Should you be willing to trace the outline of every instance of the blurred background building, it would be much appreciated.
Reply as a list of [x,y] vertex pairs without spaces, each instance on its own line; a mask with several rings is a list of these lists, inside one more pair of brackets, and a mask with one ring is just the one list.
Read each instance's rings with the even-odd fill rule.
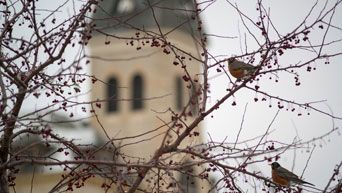
[[[96,110],[99,118],[93,118],[91,124],[104,138],[113,138],[116,145],[121,146],[119,152],[126,155],[124,162],[140,162],[149,160],[153,155],[155,150],[161,145],[166,133],[168,134],[165,142],[170,143],[175,139],[176,131],[168,131],[171,123],[171,116],[182,113],[187,115],[187,123],[193,120],[192,115],[198,114],[198,100],[196,96],[196,82],[185,81],[182,77],[190,75],[194,80],[200,81],[201,64],[192,58],[201,58],[200,54],[199,35],[195,18],[195,7],[192,0],[143,1],[121,0],[114,1],[104,1],[99,4],[91,24],[96,26],[89,44],[92,65],[91,72],[98,80],[92,86],[92,100],[101,102],[101,108]],[[191,186],[188,192],[198,192],[202,185],[198,183],[192,183],[179,172],[175,177],[186,183],[182,186]],[[203,143],[200,138],[189,138],[182,144],[182,148]],[[188,158],[179,155],[169,158],[178,161],[190,162]],[[186,67],[188,74],[184,72],[182,65]],[[182,60],[183,64],[176,58],[175,54]],[[165,39],[171,46],[165,44]]]
[[[91,101],[99,101],[91,106],[97,115],[91,119],[90,125],[83,125],[86,130],[79,131],[82,126],[68,125],[56,125],[64,129],[61,133],[65,133],[65,128],[77,131],[69,136],[74,135],[80,137],[87,133],[85,139],[93,138],[86,144],[102,145],[112,139],[114,149],[109,148],[96,154],[97,159],[113,160],[114,152],[118,151],[122,156],[116,160],[123,163],[140,163],[149,160],[153,155],[155,150],[161,145],[163,140],[167,143],[172,143],[178,133],[174,131],[169,131],[172,116],[184,113],[186,117],[185,123],[189,123],[198,112],[198,99],[195,91],[199,88],[196,82],[187,81],[185,77],[191,76],[193,80],[201,81],[200,63],[192,58],[201,58],[200,53],[199,37],[195,15],[195,7],[192,0],[141,1],[129,0],[115,0],[111,1],[100,1],[90,20],[89,24],[93,29],[90,34],[92,37],[88,45],[91,62],[91,74],[95,77],[91,86]],[[60,180],[62,173],[43,171],[43,167],[39,171],[28,164],[26,168],[26,174],[18,176],[16,188],[16,192],[26,192],[32,187],[34,192],[48,192]],[[168,179],[163,179],[166,183],[170,183],[169,179],[175,178],[180,183],[171,185],[172,191],[179,192],[179,188],[186,192],[199,192],[208,190],[208,183],[204,180],[195,179],[185,172],[193,170],[195,174],[201,172],[203,168],[196,168],[186,167],[183,172],[176,172]],[[74,188],[74,192],[103,192],[101,185],[105,180],[97,177],[86,181],[85,187],[79,188]],[[182,142],[181,149],[203,143],[201,137],[192,137]],[[177,162],[191,163],[191,159],[185,154],[170,155],[168,159]],[[22,140],[18,148],[26,146]],[[66,117],[59,117],[55,115],[58,119],[69,119]],[[164,44],[165,39],[171,46]],[[202,130],[201,125],[195,131]],[[52,151],[59,147],[51,147]],[[76,155],[71,153],[70,159]],[[151,173],[150,178],[156,178]],[[186,66],[187,73],[183,72]],[[180,127],[178,132],[185,128]],[[40,152],[45,155],[49,152]],[[147,187],[147,183],[141,185]]]

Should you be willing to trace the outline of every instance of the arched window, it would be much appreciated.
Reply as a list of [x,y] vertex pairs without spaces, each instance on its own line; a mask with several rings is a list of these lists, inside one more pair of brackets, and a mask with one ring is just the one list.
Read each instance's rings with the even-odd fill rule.
[[184,104],[183,103],[183,81],[181,77],[177,77],[176,79],[175,92],[176,92],[175,95],[175,99],[176,109],[180,111],[181,110],[182,110]]
[[107,87],[107,111],[110,112],[114,112],[118,111],[118,97],[119,93],[118,92],[118,82],[116,78],[112,77],[108,80]]
[[132,109],[135,110],[142,109],[143,107],[143,83],[142,76],[138,74],[133,77],[132,94]]

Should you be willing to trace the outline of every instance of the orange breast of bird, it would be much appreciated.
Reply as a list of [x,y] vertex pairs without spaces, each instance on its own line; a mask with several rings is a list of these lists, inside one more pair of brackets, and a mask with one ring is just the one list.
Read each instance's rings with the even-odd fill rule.
[[288,180],[280,177],[276,175],[276,173],[273,169],[272,172],[272,178],[274,182],[282,185],[287,186],[289,182]]
[[230,66],[228,66],[229,71],[232,76],[239,79],[243,78],[245,75],[244,70],[232,70]]

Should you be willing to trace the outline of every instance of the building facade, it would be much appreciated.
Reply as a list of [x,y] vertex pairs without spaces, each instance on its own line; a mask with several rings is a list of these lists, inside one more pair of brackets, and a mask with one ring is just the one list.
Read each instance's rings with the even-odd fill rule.
[[[125,155],[125,161],[131,163],[148,161],[154,154],[155,150],[163,143],[171,143],[177,137],[177,131],[169,131],[169,125],[173,115],[183,113],[187,114],[186,123],[190,123],[198,113],[198,99],[196,94],[197,84],[201,78],[201,65],[196,59],[200,59],[201,48],[199,43],[199,37],[194,13],[195,7],[192,0],[134,1],[130,0],[101,1],[94,12],[91,25],[95,26],[92,32],[92,38],[89,43],[89,47],[91,62],[91,72],[96,81],[92,82],[91,99],[98,102],[102,108],[96,108],[96,116],[92,120],[91,125],[102,135],[105,140],[112,140],[121,153]],[[198,190],[208,190],[201,182],[191,183],[187,174],[177,173],[174,177],[185,183],[184,188],[187,192],[201,192]],[[181,149],[203,143],[200,137],[187,138],[181,145]],[[186,155],[179,155],[168,158],[180,162],[192,162]],[[191,82],[187,80],[189,76],[196,81]],[[196,130],[201,131],[201,125]]]
[[[156,146],[160,145],[161,140],[147,140],[166,131],[165,123],[171,120],[172,113],[169,109],[176,113],[180,113],[188,106],[185,112],[190,111],[196,113],[197,101],[188,102],[195,94],[194,84],[184,81],[184,76],[187,76],[176,57],[174,52],[182,59],[187,71],[193,79],[200,81],[200,64],[189,56],[200,58],[200,48],[195,30],[195,24],[190,11],[179,11],[180,8],[192,10],[194,6],[192,1],[177,0],[169,1],[150,1],[154,9],[155,19],[147,1],[120,0],[122,1],[104,1],[94,15],[94,23],[96,27],[89,45],[91,60],[91,73],[99,80],[92,84],[91,96],[93,101],[101,101],[101,108],[96,111],[100,120],[92,119],[92,126],[105,136],[104,127],[109,137],[122,138],[134,136],[154,130],[159,127],[164,127],[142,137],[146,142],[140,144],[145,151],[127,147],[124,151],[130,154],[134,154],[140,157],[149,158]],[[162,31],[165,40],[177,48],[173,50],[168,46],[163,46],[159,29]],[[134,137],[132,143],[138,139]],[[113,18],[108,20],[108,15]],[[103,127],[99,126],[99,120]],[[128,144],[130,140],[125,139]]]

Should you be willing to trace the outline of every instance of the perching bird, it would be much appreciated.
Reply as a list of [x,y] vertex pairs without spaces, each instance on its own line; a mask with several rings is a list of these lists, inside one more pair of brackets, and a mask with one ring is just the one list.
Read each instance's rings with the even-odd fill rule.
[[233,57],[230,58],[225,60],[228,61],[228,67],[230,74],[234,77],[238,79],[243,79],[248,78],[256,71],[258,67],[248,64],[245,63],[237,60]]
[[286,169],[280,166],[280,164],[276,162],[271,163],[273,164],[269,164],[272,168],[272,178],[274,182],[282,185],[289,186],[293,184],[308,184],[314,186],[314,185],[310,183],[300,179],[298,176]]

